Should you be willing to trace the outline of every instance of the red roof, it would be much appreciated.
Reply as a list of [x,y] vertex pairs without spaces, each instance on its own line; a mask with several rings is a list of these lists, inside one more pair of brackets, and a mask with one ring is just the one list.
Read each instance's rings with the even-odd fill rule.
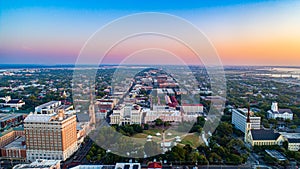
[[151,168],[162,168],[162,167],[161,163],[155,162],[151,163],[148,164],[148,169]]

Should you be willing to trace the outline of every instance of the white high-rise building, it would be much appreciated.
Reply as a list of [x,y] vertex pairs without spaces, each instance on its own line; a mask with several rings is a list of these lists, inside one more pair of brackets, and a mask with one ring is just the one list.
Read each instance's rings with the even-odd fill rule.
[[[244,109],[232,109],[232,124],[234,124],[236,128],[243,132],[244,133],[246,132],[246,128],[247,114],[248,110],[246,108]],[[252,112],[250,112],[250,117],[251,129],[260,129],[261,121],[261,117],[254,116],[254,113]]]

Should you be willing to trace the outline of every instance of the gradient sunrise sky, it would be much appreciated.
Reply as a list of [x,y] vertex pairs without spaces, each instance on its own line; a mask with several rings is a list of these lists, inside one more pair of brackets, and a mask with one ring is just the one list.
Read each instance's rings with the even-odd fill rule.
[[[155,1],[142,1],[138,0],[124,1],[78,1],[74,0],[65,2],[49,0],[0,0],[0,63],[9,64],[71,64],[75,63],[80,50],[91,35],[104,25],[122,16],[143,12],[158,12],[167,13],[181,17],[195,25],[206,35],[216,48],[221,60],[224,65],[273,65],[300,66],[300,1],[296,0],[261,1],[247,0],[206,0],[182,1],[177,0]],[[157,54],[159,60],[162,56],[164,51],[155,50],[152,54]],[[107,57],[105,63],[114,63],[114,59]],[[147,55],[144,51],[136,56]],[[122,55],[122,52],[117,52],[113,55]],[[171,54],[165,51],[166,57]],[[184,53],[181,57],[185,58]]]

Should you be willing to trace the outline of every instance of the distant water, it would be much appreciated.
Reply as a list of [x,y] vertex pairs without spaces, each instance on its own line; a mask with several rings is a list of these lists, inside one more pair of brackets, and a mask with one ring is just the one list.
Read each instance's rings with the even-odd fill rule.
[[295,78],[300,79],[300,67],[271,67],[273,68],[257,69],[258,70],[263,70],[272,71],[270,72],[265,72],[257,74],[258,75],[262,75],[278,78]]
[[298,74],[300,73],[300,68],[273,68],[272,70],[278,71],[281,72],[286,72]]

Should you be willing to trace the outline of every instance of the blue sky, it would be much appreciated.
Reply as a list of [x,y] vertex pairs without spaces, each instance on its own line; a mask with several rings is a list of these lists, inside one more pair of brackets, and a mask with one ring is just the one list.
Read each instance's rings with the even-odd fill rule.
[[298,46],[300,37],[300,2],[295,0],[275,1],[209,0],[203,0],[181,1],[177,0],[157,1],[140,1],[136,0],[128,1],[79,1],[21,0],[0,0],[0,61],[3,63],[27,63],[50,64],[74,63],[82,46],[91,35],[102,26],[120,17],[139,12],[161,12],[176,15],[189,21],[195,25],[206,34],[215,46],[224,64],[279,65],[287,65],[299,63],[300,50]]

